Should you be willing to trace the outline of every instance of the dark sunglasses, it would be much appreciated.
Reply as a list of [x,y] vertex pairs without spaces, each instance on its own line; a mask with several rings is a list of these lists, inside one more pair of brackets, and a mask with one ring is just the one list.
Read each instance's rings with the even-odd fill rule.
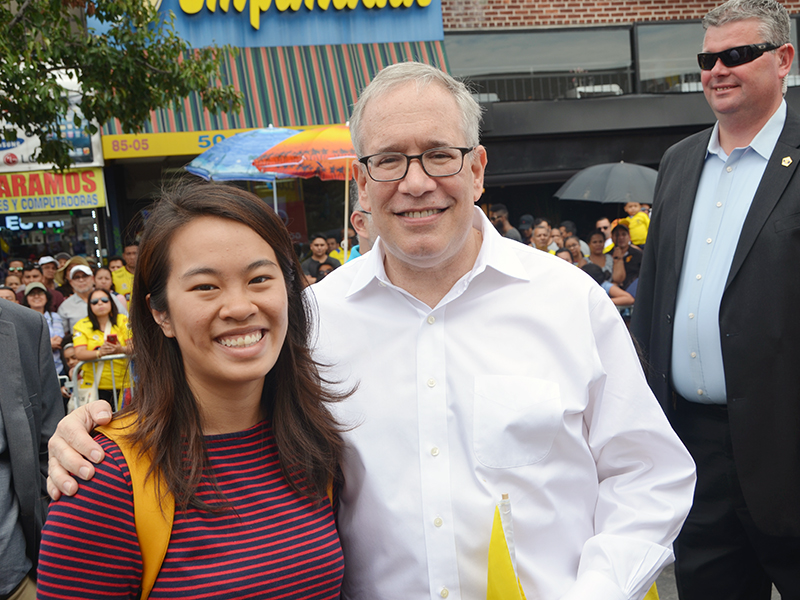
[[712,53],[699,53],[697,57],[699,65],[702,70],[712,70],[718,58],[727,67],[734,67],[754,61],[766,52],[780,48],[784,44],[778,45],[767,43],[760,43],[730,48],[720,52]]
[[110,301],[108,297],[99,297],[101,298],[96,298],[91,300],[90,302],[92,305],[96,305],[100,302],[107,303],[111,302]]
[[10,272],[19,271],[17,272],[22,272],[24,269],[24,267],[9,267],[8,270]]

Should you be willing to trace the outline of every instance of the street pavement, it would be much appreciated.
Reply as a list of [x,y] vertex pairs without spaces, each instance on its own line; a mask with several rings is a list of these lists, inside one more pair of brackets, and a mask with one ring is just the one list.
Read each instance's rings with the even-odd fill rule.
[[[678,600],[678,597],[675,583],[674,572],[674,564],[670,564],[660,574],[656,582],[659,596],[659,600]],[[773,585],[771,600],[780,600],[780,595]]]

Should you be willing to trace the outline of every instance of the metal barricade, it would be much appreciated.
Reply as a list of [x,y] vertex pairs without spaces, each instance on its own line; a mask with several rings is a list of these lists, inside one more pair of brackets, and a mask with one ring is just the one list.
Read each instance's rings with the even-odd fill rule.
[[[130,357],[126,354],[119,354],[109,355],[86,361],[81,361],[74,367],[72,378],[72,394],[75,395],[79,393],[81,389],[79,385],[79,376],[84,365],[92,364],[94,388],[99,381],[97,363],[102,363],[110,361],[122,359],[128,361],[127,368],[130,372],[131,366],[129,361]],[[113,400],[112,409],[115,412],[121,408],[118,396],[118,389],[122,389],[117,387],[113,364],[110,365],[111,371]],[[130,380],[130,387],[133,388],[133,378],[131,375]],[[99,370],[101,377],[103,369]]]

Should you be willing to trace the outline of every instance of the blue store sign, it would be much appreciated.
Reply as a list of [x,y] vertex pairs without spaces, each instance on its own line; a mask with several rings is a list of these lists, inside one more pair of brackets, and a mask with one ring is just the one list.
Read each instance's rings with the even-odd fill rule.
[[160,11],[173,11],[176,31],[194,47],[228,44],[235,47],[268,47],[379,43],[413,41],[431,41],[443,39],[441,0],[162,0]]

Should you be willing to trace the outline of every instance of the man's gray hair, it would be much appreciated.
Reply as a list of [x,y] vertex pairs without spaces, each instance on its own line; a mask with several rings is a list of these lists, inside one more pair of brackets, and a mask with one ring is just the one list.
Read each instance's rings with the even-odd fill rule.
[[711,10],[703,19],[704,30],[710,27],[720,27],[726,24],[754,18],[760,22],[759,30],[764,42],[781,45],[791,42],[791,31],[790,18],[788,12],[784,6],[775,0],[730,0]]
[[[702,23],[705,30],[711,27],[720,27],[726,24],[749,19],[756,19],[760,22],[758,29],[763,41],[778,46],[791,42],[791,26],[789,14],[786,8],[775,0],[729,0],[723,4],[713,9],[704,17]],[[782,92],[785,96],[788,85],[786,77],[784,77],[782,83]]]
[[362,157],[365,153],[361,133],[361,122],[365,108],[372,101],[396,87],[411,82],[416,83],[418,91],[432,84],[439,85],[452,94],[461,112],[461,127],[465,137],[465,143],[469,146],[477,146],[479,142],[479,128],[482,109],[473,98],[465,85],[439,69],[426,64],[415,62],[404,62],[388,66],[379,72],[368,86],[364,89],[354,107],[350,121],[351,138],[357,154]]

